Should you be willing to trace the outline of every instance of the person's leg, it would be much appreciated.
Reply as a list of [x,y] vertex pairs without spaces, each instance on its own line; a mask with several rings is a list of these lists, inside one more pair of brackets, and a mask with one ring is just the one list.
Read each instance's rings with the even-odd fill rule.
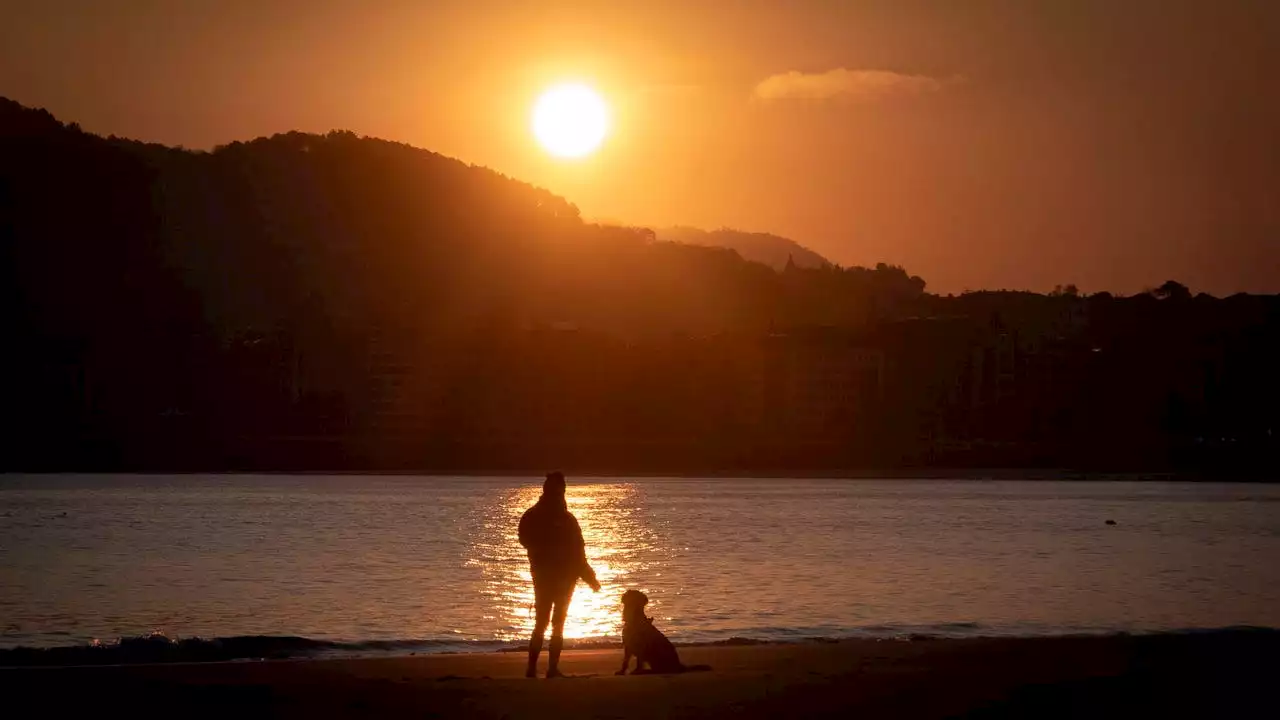
[[569,585],[567,589],[560,589],[554,600],[554,608],[551,620],[552,626],[552,636],[550,641],[547,677],[555,677],[560,676],[558,665],[563,643],[563,632],[569,606],[574,589],[573,585]]
[[542,647],[544,634],[551,614],[554,597],[552,593],[545,592],[535,584],[535,620],[534,627],[528,650],[528,662],[526,677],[536,677],[537,661]]

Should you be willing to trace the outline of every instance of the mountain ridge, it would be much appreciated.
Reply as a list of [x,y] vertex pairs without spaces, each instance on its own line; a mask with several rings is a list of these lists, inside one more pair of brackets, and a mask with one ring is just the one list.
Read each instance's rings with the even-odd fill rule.
[[776,270],[783,270],[789,261],[799,268],[820,268],[835,265],[827,258],[791,239],[769,233],[746,231],[725,227],[710,231],[687,226],[672,226],[654,230],[659,239],[693,245],[724,247],[735,250],[745,259],[765,264]]

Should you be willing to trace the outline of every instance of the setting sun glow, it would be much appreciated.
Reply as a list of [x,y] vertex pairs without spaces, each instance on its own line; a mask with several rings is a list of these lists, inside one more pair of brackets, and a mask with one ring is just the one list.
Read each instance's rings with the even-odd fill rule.
[[608,107],[602,97],[590,87],[580,84],[563,84],[549,88],[537,99],[532,116],[532,132],[543,148],[553,155],[564,158],[581,158],[596,150],[603,141],[608,131],[609,117]]

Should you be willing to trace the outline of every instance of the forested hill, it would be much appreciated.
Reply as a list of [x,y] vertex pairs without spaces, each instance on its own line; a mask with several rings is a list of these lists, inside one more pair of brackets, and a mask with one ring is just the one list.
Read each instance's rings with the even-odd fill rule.
[[[192,291],[204,317],[224,329],[298,321],[321,312],[328,320],[410,317],[416,322],[465,323],[478,317],[570,322],[628,332],[763,327],[789,313],[805,313],[804,302],[786,302],[781,276],[724,249],[658,241],[646,229],[585,224],[570,201],[498,173],[405,145],[338,132],[321,135],[292,133],[196,152],[87,134],[40,111],[0,102],[0,141],[6,150],[0,173],[9,188],[4,209],[12,254],[5,270],[19,273],[17,289],[28,302],[62,304],[91,299],[107,315],[113,301],[154,303],[178,288]],[[875,282],[851,275],[841,283],[851,295],[888,290],[896,297],[918,296],[924,286],[894,269]],[[129,292],[105,286],[129,278]]]

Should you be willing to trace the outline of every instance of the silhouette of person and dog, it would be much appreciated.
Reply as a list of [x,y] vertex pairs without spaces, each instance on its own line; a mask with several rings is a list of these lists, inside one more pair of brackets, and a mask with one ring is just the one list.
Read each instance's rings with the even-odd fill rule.
[[[567,507],[565,478],[562,472],[547,473],[540,499],[521,516],[518,535],[521,545],[527,550],[535,596],[535,622],[529,646],[526,677],[536,677],[538,661],[548,623],[553,627],[548,650],[547,678],[562,677],[559,667],[565,621],[577,582],[582,579],[597,593],[601,586],[587,560],[585,543],[578,521]],[[618,675],[625,675],[633,657],[635,661],[634,673],[671,673],[711,669],[707,666],[686,666],[680,662],[676,649],[643,612],[649,598],[639,590],[628,590],[622,595],[624,659]]]

